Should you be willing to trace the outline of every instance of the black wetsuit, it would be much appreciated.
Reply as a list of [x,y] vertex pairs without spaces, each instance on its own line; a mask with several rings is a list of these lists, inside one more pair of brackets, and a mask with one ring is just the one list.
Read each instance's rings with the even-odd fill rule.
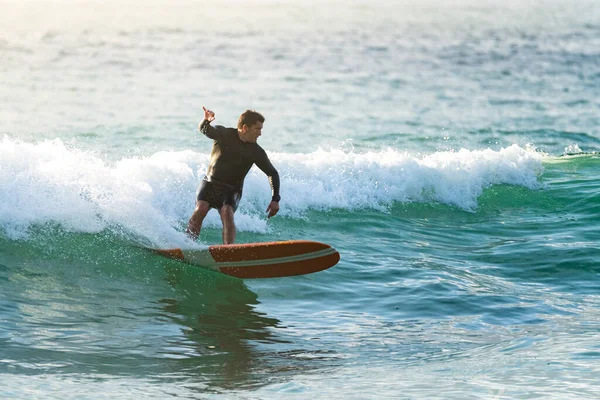
[[279,201],[280,182],[278,173],[270,161],[265,151],[256,143],[243,142],[239,137],[237,129],[220,126],[212,127],[208,121],[204,119],[199,128],[201,133],[214,140],[208,170],[198,190],[197,200],[207,201],[212,208],[220,209],[223,204],[231,205],[235,210],[241,198],[244,180],[252,165],[256,164],[268,177],[272,192],[272,201]]

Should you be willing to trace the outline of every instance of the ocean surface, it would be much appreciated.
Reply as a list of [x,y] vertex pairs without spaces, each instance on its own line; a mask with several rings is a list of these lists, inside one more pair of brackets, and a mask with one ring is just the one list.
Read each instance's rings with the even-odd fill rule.
[[[596,0],[314,1],[289,0],[201,1],[0,0],[0,398],[56,399],[205,398],[258,399],[576,399],[600,397],[600,11]],[[329,270],[303,276],[275,279],[241,280],[162,258],[139,247],[205,246],[221,242],[220,218],[212,210],[196,245],[187,241],[182,233],[194,206],[195,192],[207,166],[212,141],[196,133],[204,105],[216,112],[216,123],[233,127],[242,111],[255,108],[267,117],[260,142],[281,175],[281,212],[266,220],[270,191],[266,176],[254,167],[248,175],[237,216],[238,243],[296,239],[322,240],[338,249],[342,261]]]

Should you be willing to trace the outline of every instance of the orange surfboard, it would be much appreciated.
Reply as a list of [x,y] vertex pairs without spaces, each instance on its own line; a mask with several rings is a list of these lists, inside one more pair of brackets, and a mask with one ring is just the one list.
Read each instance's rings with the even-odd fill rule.
[[216,245],[210,246],[206,249],[175,249],[153,250],[164,256],[240,278],[269,278],[301,275],[321,271],[334,266],[340,259],[339,253],[332,247],[326,244],[314,241],[296,240],[286,241],[225,245]]

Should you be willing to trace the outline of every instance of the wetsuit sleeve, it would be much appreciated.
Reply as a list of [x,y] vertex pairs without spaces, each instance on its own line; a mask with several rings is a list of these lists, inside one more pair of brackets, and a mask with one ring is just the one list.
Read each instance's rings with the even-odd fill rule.
[[269,159],[265,151],[261,149],[259,156],[255,163],[268,177],[269,181],[272,191],[272,201],[280,202],[280,180],[278,172],[272,164]]
[[207,137],[214,140],[219,140],[222,135],[223,131],[224,133],[225,128],[221,126],[217,126],[215,127],[211,126],[209,121],[205,119],[199,124],[198,128],[199,132],[206,136]]

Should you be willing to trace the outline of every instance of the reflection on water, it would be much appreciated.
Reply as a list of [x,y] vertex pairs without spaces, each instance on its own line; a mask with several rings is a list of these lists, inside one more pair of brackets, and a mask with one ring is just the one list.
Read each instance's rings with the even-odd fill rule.
[[178,300],[171,298],[159,300],[164,309],[174,322],[181,326],[184,335],[179,344],[186,354],[178,354],[183,357],[189,355],[189,345],[193,342],[196,357],[191,358],[195,361],[188,366],[188,372],[201,373],[203,379],[209,378],[210,384],[225,388],[252,386],[259,383],[258,376],[265,367],[265,356],[272,351],[272,346],[284,345],[289,342],[278,338],[274,328],[282,328],[279,321],[256,310],[254,306],[259,303],[255,294],[241,280],[223,276],[210,272],[200,272],[188,266],[170,266],[167,271],[168,279],[178,293],[185,295]]
[[90,236],[64,235],[53,238],[52,245],[32,246],[30,242],[2,242],[0,248],[0,336],[0,372],[15,376],[73,376],[101,381],[115,377],[149,380],[158,384],[175,383],[186,389],[220,393],[293,380],[298,374],[315,373],[339,364],[337,358],[283,323],[259,310],[260,300],[241,280],[165,259],[140,249],[117,244],[107,250],[105,239]]
[[[256,309],[259,302],[256,294],[247,287],[242,280],[172,262],[167,269],[167,280],[180,295],[179,299],[167,298],[160,300],[162,307],[172,321],[180,326],[183,334],[174,345],[170,356],[188,357],[185,369],[187,377],[194,382],[200,381],[217,390],[254,388],[279,381],[286,382],[299,373],[313,373],[332,366],[338,361],[334,354],[318,349],[306,349],[312,345],[287,335],[287,328],[277,319],[268,316]],[[190,358],[190,346],[195,350]]]

